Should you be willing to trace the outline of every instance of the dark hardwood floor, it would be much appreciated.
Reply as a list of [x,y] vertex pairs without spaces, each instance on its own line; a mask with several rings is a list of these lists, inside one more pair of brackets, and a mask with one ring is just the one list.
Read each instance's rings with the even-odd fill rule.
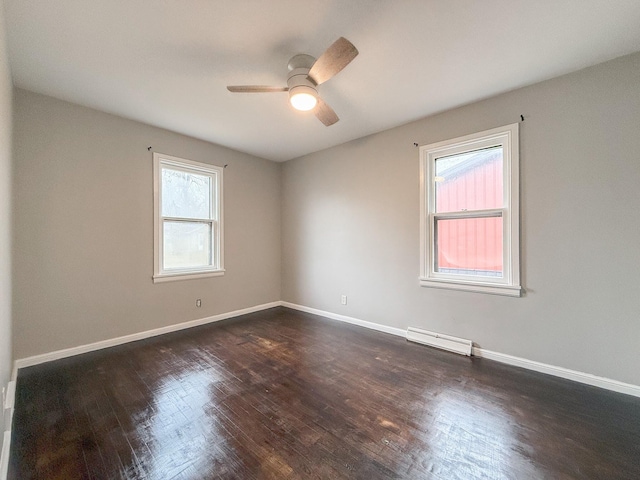
[[481,359],[470,359],[408,342],[399,338],[280,307],[231,320],[24,369],[19,373],[9,473],[9,479],[205,479],[300,478],[517,479],[640,479],[640,398],[622,395]]

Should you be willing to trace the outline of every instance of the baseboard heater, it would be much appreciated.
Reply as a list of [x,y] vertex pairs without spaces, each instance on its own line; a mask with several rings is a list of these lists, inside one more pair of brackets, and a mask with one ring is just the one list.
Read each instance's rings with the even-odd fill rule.
[[472,341],[470,340],[460,338],[424,330],[413,327],[408,327],[406,336],[407,340],[446,350],[456,353],[468,356],[471,356],[472,352]]

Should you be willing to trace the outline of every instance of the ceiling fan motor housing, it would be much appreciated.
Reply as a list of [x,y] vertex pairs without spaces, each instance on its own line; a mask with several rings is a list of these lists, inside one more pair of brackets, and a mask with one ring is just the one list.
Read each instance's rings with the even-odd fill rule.
[[318,98],[317,85],[308,76],[309,68],[295,68],[289,72],[287,83],[290,99],[296,95],[305,94],[310,95],[316,99]]

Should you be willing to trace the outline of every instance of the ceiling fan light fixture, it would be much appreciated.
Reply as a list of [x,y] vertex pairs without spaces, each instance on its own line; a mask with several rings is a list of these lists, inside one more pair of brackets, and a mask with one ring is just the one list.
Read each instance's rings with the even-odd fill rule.
[[303,111],[308,111],[314,109],[317,103],[317,91],[312,87],[304,85],[300,85],[289,90],[291,104],[296,110]]

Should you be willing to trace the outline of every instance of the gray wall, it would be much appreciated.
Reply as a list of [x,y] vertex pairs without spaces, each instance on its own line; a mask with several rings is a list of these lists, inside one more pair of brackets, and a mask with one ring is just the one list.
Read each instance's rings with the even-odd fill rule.
[[[638,345],[640,338],[640,215],[635,211],[640,203],[640,53],[428,118],[279,165],[201,141],[18,89],[14,96],[13,352],[17,359],[283,299],[291,302],[400,328],[416,326],[473,339],[482,348],[640,385]],[[419,287],[418,151],[412,142],[425,144],[515,122],[521,113],[527,118],[521,126],[521,206],[523,299]],[[225,277],[153,284],[151,154],[145,149],[150,144],[159,152],[230,167],[225,170]],[[8,238],[0,244],[1,323],[0,378],[5,384],[9,374],[10,292],[8,237],[10,231],[9,188],[10,83],[6,74],[2,77],[0,179],[8,185],[0,190],[0,232]],[[340,306],[340,294],[348,294],[348,306]],[[203,308],[194,307],[195,298],[203,298]]]
[[[14,358],[22,358],[236,310],[279,300],[281,283],[280,238],[280,187],[281,165],[167,131],[22,90],[15,91],[14,155]],[[156,151],[192,160],[219,165],[229,164],[224,173],[225,275],[220,277],[153,284],[153,205],[152,154],[146,150],[149,145]],[[202,298],[202,308],[195,308],[195,298]]]
[[[640,214],[640,54],[636,54],[431,117],[285,163],[283,171],[283,300],[399,328],[415,326],[471,339],[486,349],[640,385]],[[412,142],[426,144],[517,122],[521,113],[527,118],[521,126],[521,267],[526,296],[518,298],[419,287],[419,154]],[[340,294],[348,295],[348,306],[340,306]]]
[[[0,387],[6,387],[10,378],[12,353],[11,334],[11,191],[11,159],[12,115],[12,85],[7,58],[6,35],[4,19],[4,2],[0,0]],[[0,414],[0,449],[2,448],[4,425],[4,418]]]

